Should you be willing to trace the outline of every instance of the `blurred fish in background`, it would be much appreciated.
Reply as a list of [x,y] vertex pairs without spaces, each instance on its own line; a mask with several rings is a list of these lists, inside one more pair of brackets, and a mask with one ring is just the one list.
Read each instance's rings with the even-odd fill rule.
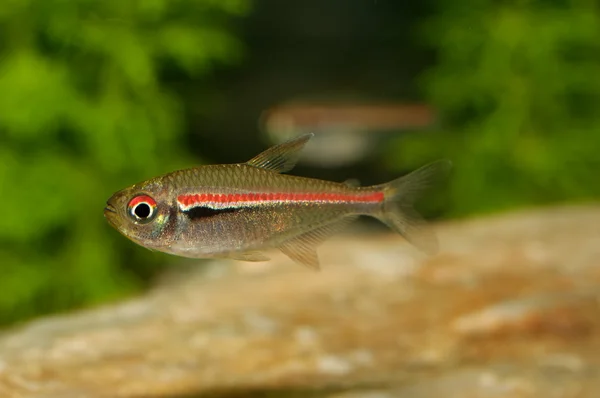
[[266,110],[261,116],[260,126],[262,131],[268,135],[270,141],[277,142],[308,133],[314,133],[315,137],[307,148],[301,161],[321,167],[339,167],[359,162],[369,155],[384,142],[394,138],[400,133],[434,129],[436,121],[435,113],[431,107],[425,104],[380,103],[382,104],[332,102],[313,102],[305,101],[278,105]]

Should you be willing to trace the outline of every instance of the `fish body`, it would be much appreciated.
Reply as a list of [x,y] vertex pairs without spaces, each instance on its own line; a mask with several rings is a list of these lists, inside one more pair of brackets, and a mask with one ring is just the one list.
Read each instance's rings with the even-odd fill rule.
[[435,177],[450,166],[448,161],[440,161],[427,165],[408,175],[386,184],[364,187],[349,183],[341,183],[284,174],[294,167],[304,146],[313,135],[307,134],[268,149],[246,163],[202,166],[176,171],[141,182],[116,193],[108,200],[104,213],[109,223],[126,237],[146,248],[184,257],[197,258],[230,258],[249,261],[265,261],[269,259],[265,253],[266,249],[277,248],[297,263],[316,268],[320,267],[316,249],[325,239],[339,231],[361,214],[378,218],[423,251],[430,253],[437,251],[437,239],[428,229],[421,228],[424,221],[412,208],[413,202]]

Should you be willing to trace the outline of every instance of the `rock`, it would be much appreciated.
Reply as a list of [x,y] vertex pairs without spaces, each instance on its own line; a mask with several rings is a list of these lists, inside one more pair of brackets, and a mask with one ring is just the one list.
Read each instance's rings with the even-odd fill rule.
[[404,387],[330,394],[328,398],[426,398],[433,397],[456,398],[484,398],[567,397],[595,398],[600,390],[600,374],[596,371],[589,373],[573,372],[566,369],[549,369],[527,366],[516,366],[510,363],[498,364],[489,364],[484,368],[479,367],[451,370],[441,375],[427,378],[410,384]]
[[590,206],[525,211],[472,220],[443,223],[435,226],[443,248],[438,256],[423,258],[394,234],[347,234],[328,241],[319,249],[323,270],[319,272],[300,267],[278,253],[270,263],[216,262],[192,262],[194,266],[172,274],[151,292],[129,301],[43,319],[4,332],[0,339],[0,397],[201,397],[284,396],[353,398],[418,397],[600,397],[600,288],[600,207]]
[[465,335],[482,335],[488,337],[495,334],[511,333],[523,335],[527,333],[538,333],[584,335],[593,332],[594,319],[589,319],[588,315],[600,313],[600,305],[597,292],[589,291],[590,292],[562,293],[554,293],[530,296],[522,298],[504,301],[488,306],[483,309],[462,316],[455,320],[452,325],[455,331]]

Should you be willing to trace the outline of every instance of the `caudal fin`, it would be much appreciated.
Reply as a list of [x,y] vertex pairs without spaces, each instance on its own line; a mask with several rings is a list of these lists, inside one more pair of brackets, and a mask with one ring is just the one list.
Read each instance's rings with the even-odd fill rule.
[[448,174],[452,166],[450,160],[441,160],[426,165],[404,176],[385,184],[378,186],[384,192],[385,198],[382,211],[375,216],[392,229],[400,234],[418,249],[428,254],[435,254],[438,250],[438,243],[436,235],[429,229],[425,227],[426,222],[413,207],[416,200],[430,187],[434,185],[435,181]]

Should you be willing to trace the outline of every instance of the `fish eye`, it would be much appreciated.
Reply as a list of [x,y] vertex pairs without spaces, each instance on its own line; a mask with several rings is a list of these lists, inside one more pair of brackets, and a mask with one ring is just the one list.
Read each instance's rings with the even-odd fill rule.
[[156,213],[156,209],[157,205],[156,201],[151,197],[147,195],[139,195],[130,200],[128,207],[128,213],[135,221],[143,223],[151,221],[154,217]]

